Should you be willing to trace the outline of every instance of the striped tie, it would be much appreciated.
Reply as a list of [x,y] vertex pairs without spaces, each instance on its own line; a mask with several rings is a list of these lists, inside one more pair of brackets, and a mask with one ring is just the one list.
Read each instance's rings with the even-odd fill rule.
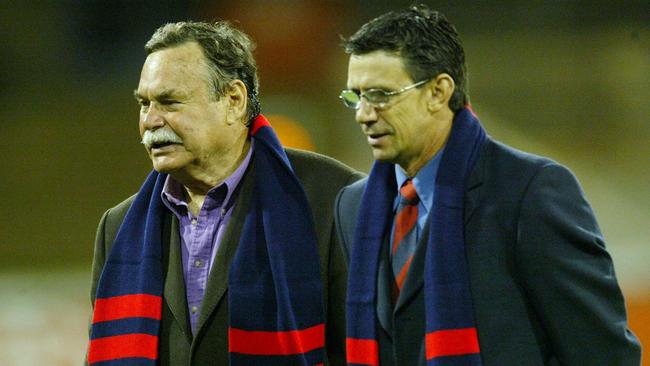
[[418,206],[419,198],[411,179],[407,179],[400,189],[400,199],[395,220],[395,224],[391,252],[391,258],[392,266],[395,282],[393,297],[394,302],[398,298],[401,291],[417,245],[416,227],[418,216]]

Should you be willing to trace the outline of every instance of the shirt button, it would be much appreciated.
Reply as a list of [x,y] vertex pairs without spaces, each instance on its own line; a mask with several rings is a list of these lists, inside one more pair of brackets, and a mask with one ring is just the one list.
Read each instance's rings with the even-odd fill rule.
[[192,314],[195,314],[198,310],[199,309],[195,306],[192,306],[191,309]]
[[224,208],[222,208],[221,211],[221,215],[222,217],[225,216],[227,210]]
[[197,220],[196,218],[192,218],[191,223],[193,226],[196,226],[198,221]]
[[198,268],[202,266],[202,261],[200,260],[196,260],[194,264],[196,265],[194,266]]

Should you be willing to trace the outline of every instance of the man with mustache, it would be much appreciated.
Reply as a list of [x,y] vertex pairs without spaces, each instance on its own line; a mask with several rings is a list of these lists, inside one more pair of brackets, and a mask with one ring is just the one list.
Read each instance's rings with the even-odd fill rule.
[[343,189],[337,200],[335,221],[349,264],[347,308],[347,358],[350,365],[412,366],[417,365],[640,365],[640,342],[627,327],[624,302],[599,227],[575,177],[566,168],[548,159],[515,150],[488,137],[468,104],[464,51],[456,30],[443,15],[420,5],[405,10],[387,13],[367,23],[343,43],[349,56],[347,87],[340,96],[345,105],[353,110],[376,161],[368,178]]
[[340,247],[333,232],[333,201],[338,190],[362,177],[357,172],[332,159],[317,154],[282,148],[268,121],[260,113],[256,67],[250,38],[226,22],[207,23],[181,22],[160,27],[145,45],[146,57],[135,96],[140,106],[139,127],[144,145],[154,168],[137,194],[107,211],[101,220],[96,238],[91,295],[94,306],[87,360],[90,365],[344,365],[344,303],[346,274]]

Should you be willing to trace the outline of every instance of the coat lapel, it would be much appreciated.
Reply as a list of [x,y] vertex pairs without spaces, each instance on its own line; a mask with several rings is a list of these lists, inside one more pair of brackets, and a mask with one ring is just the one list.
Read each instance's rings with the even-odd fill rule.
[[201,312],[197,321],[197,325],[196,336],[200,335],[202,330],[210,316],[215,310],[223,299],[227,289],[229,269],[231,261],[238,247],[242,228],[249,210],[252,197],[253,196],[254,174],[253,162],[251,160],[251,164],[240,185],[240,191],[237,195],[236,200],[232,215],[225,230],[222,240],[217,251],[213,266],[210,272],[204,297],[201,307]]
[[170,246],[162,253],[168,253],[166,274],[163,291],[165,300],[176,321],[189,342],[193,339],[190,327],[184,280],[184,275],[182,270],[181,253],[181,244],[178,219],[173,214],[169,213],[165,217],[163,240],[164,245]]
[[492,141],[489,137],[484,144],[481,152],[475,166],[470,174],[467,184],[464,200],[464,224],[467,225],[481,201],[481,193],[485,169],[486,156],[491,154],[492,148]]

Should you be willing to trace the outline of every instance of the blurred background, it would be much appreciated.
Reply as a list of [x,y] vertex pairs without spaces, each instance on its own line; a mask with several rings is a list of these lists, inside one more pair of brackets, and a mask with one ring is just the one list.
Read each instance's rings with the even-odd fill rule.
[[[144,58],[143,45],[157,27],[168,21],[228,19],[235,22],[257,42],[262,106],[286,144],[310,149],[332,156],[367,173],[373,160],[351,112],[338,103],[337,94],[346,84],[347,57],[340,47],[340,36],[348,36],[369,19],[390,10],[405,7],[411,1],[27,1],[0,1],[0,252],[0,365],[78,365],[83,359],[90,306],[88,294],[94,232],[101,213],[136,192],[152,166],[139,142],[137,108],[132,96]],[[423,1],[446,14],[463,37],[468,63],[472,106],[492,136],[515,147],[550,157],[571,168],[579,178],[600,222],[625,296],[632,329],[650,346],[650,102],[650,4],[646,1],[535,1],[445,2]]]

